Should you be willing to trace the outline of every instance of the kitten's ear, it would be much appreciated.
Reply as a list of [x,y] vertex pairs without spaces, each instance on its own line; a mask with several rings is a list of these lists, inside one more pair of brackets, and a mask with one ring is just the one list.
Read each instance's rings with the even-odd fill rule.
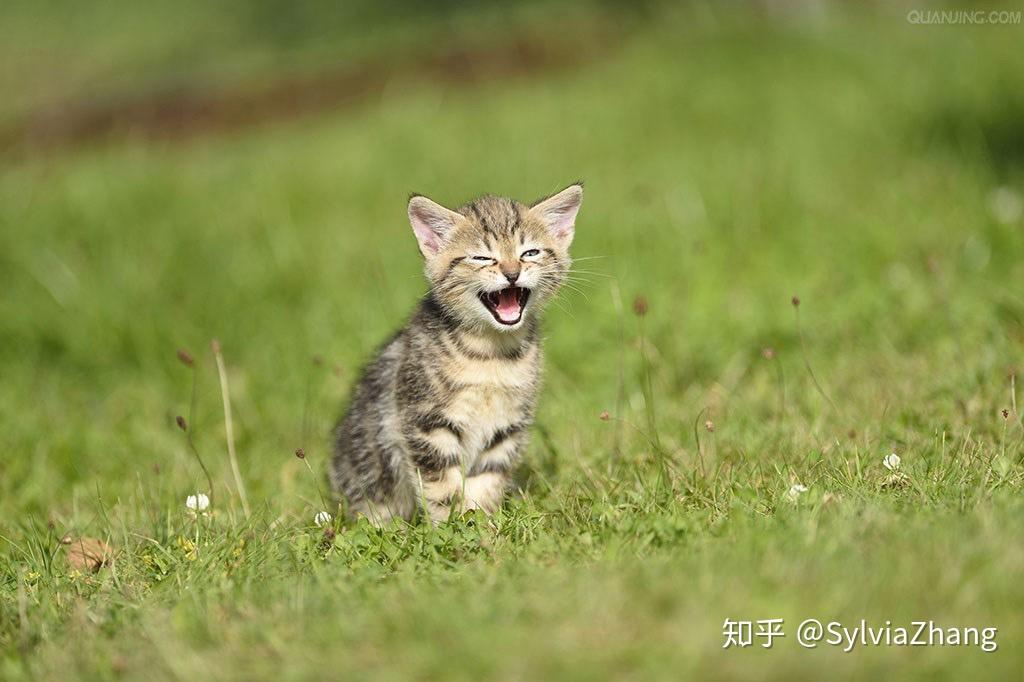
[[531,208],[531,212],[545,224],[557,240],[567,248],[573,239],[575,219],[580,208],[583,194],[583,188],[581,183],[576,183],[553,195],[534,204]]
[[415,195],[410,198],[408,206],[409,220],[419,245],[421,253],[427,258],[432,258],[440,249],[443,243],[453,230],[461,216],[421,195]]

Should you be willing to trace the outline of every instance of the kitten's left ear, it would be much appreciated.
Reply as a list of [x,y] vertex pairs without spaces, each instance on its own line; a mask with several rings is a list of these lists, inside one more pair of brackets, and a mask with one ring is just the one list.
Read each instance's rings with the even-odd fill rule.
[[583,188],[581,183],[576,183],[552,196],[535,203],[531,208],[531,212],[545,224],[556,239],[566,248],[570,245],[574,235],[574,229],[575,219],[580,208],[583,194]]
[[408,206],[409,219],[423,256],[429,259],[436,255],[446,239],[454,229],[461,216],[454,212],[421,195],[415,195],[410,198]]

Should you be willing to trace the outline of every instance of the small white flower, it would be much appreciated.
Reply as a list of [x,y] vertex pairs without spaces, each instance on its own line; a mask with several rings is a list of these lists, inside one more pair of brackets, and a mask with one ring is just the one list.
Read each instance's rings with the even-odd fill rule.
[[883,459],[883,466],[889,470],[895,472],[899,470],[901,463],[901,457],[895,453],[891,453]]
[[320,511],[315,515],[314,520],[315,524],[319,527],[322,527],[331,523],[333,519],[332,515],[328,512],[324,511]]
[[795,500],[802,494],[808,491],[808,487],[800,483],[796,483],[791,486],[788,491],[788,495],[791,499]]
[[203,493],[196,493],[198,494],[189,495],[186,500],[186,507],[190,510],[200,512],[205,512],[208,508],[210,504],[209,497]]

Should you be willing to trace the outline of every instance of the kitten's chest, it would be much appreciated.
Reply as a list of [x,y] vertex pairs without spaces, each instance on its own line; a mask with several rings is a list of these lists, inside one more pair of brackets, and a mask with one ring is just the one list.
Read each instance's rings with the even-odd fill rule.
[[502,361],[471,361],[456,367],[451,375],[458,387],[449,398],[446,411],[448,419],[459,426],[462,433],[462,442],[466,457],[472,458],[479,454],[498,432],[511,426],[523,424],[531,418],[539,381],[539,358],[529,357],[516,362]]

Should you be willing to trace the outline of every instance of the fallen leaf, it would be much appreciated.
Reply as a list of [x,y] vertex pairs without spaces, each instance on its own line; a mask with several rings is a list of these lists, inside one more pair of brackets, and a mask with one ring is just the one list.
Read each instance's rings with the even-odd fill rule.
[[84,538],[65,538],[61,541],[68,546],[67,558],[70,566],[74,569],[85,571],[95,572],[104,566],[109,564],[114,555],[114,550],[107,544],[99,539],[83,537]]

